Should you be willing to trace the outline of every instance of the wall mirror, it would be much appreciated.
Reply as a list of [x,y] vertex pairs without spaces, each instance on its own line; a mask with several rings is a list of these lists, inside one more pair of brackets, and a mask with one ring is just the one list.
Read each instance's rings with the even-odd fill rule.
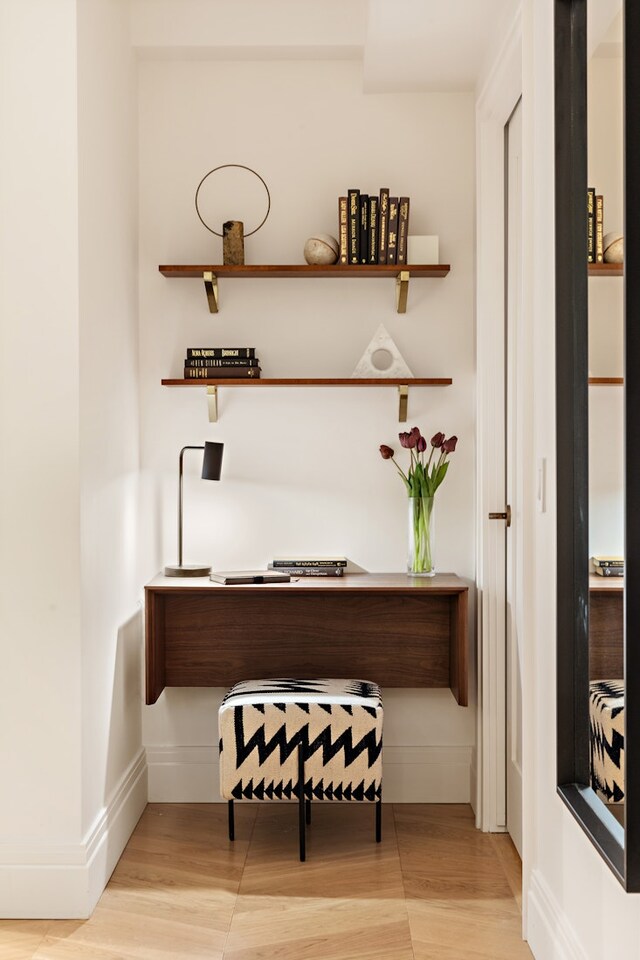
[[[632,40],[640,34],[640,6],[623,2],[618,24],[622,40],[617,52],[615,36],[607,36],[600,58],[587,33],[588,0],[555,0],[556,270],[557,579],[557,769],[559,795],[627,891],[640,892],[640,765],[635,757],[640,744],[640,624],[640,563],[640,268],[640,129],[640,61]],[[604,232],[624,234],[624,265],[603,263],[590,264],[589,187],[604,196]],[[624,577],[603,576],[608,557],[623,559]],[[597,206],[591,226],[597,229]]]

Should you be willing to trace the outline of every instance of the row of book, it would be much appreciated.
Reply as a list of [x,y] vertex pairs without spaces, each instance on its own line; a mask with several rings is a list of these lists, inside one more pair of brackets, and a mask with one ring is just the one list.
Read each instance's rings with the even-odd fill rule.
[[255,347],[200,347],[196,348],[188,348],[184,364],[184,379],[258,379],[261,374],[260,361],[255,355]]
[[587,193],[587,255],[588,263],[604,263],[604,204],[603,195],[597,194],[595,188],[589,187]]
[[624,576],[624,558],[617,556],[594,556],[592,559],[595,574],[605,577],[620,577]]
[[348,562],[345,557],[284,557],[275,559],[268,564],[268,569],[299,577],[342,577]]
[[339,255],[339,262],[343,265],[378,264],[407,264],[407,256],[410,197],[391,197],[389,188],[381,188],[378,194],[366,194],[352,187],[345,196],[339,197],[338,203]]

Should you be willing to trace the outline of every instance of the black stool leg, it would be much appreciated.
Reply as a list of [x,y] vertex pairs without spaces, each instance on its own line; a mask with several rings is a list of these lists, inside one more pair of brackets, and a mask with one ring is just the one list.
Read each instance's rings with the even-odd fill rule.
[[376,842],[380,843],[381,841],[382,830],[381,832],[382,825],[381,816],[382,811],[381,804],[381,799],[376,801]]
[[306,824],[309,825],[311,824],[311,801],[307,799],[306,802]]
[[234,842],[235,838],[234,811],[233,800],[228,800],[228,826],[229,840]]
[[305,861],[306,857],[305,840],[305,808],[304,785],[304,761],[303,744],[300,742],[298,750],[298,775],[299,797],[299,857],[301,862]]

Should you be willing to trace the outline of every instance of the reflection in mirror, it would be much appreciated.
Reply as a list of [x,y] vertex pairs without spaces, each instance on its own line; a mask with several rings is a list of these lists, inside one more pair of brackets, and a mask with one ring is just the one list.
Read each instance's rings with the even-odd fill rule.
[[620,10],[606,33],[588,37],[587,94],[587,255],[589,263],[588,303],[589,443],[589,688],[583,691],[589,704],[590,779],[596,797],[624,825],[624,642],[623,631],[624,549],[624,412],[623,355],[624,314],[622,264],[616,263],[623,227],[623,75],[622,42],[623,18]]

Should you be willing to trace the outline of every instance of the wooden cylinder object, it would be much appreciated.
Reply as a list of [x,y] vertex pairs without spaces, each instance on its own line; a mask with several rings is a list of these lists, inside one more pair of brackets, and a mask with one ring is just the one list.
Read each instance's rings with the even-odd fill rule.
[[242,265],[245,263],[244,256],[244,226],[242,221],[228,221],[223,224],[223,261],[224,265]]

